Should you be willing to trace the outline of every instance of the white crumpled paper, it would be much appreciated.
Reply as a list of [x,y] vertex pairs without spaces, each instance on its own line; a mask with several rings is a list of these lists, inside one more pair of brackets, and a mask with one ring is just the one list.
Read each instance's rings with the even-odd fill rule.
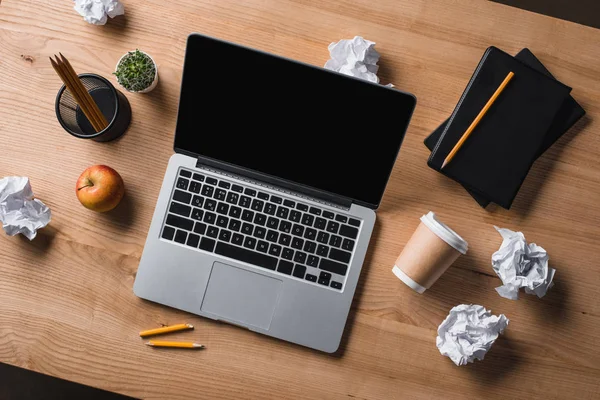
[[[376,43],[365,39],[360,36],[356,36],[350,40],[343,39],[338,42],[331,43],[328,47],[331,59],[327,61],[324,68],[335,71],[343,74],[352,76],[372,82],[379,83],[379,79],[376,74],[377,74],[379,67],[377,63],[381,55],[376,51],[374,47]],[[394,86],[390,84],[386,86]]]
[[441,354],[448,357],[458,366],[474,362],[475,359],[482,360],[495,341],[508,325],[509,321],[504,315],[495,316],[481,305],[469,305],[463,304],[452,308],[449,314],[438,328],[438,336],[436,340],[436,344]]
[[495,227],[502,237],[503,241],[499,249],[492,256],[492,267],[504,285],[495,289],[501,296],[513,300],[517,300],[520,287],[524,287],[527,294],[535,294],[540,298],[544,296],[549,288],[553,286],[552,281],[556,270],[548,267],[549,258],[544,248],[533,243],[528,245],[522,233],[502,228]]
[[28,177],[20,177],[12,176],[0,179],[0,221],[6,233],[11,236],[21,233],[30,240],[36,238],[37,230],[44,227],[50,222],[51,216],[50,210],[43,202],[34,198]]
[[107,21],[107,16],[111,18],[124,14],[124,5],[117,0],[74,0],[75,4],[74,8],[79,14],[83,16],[85,21],[91,24],[98,25],[104,25]]

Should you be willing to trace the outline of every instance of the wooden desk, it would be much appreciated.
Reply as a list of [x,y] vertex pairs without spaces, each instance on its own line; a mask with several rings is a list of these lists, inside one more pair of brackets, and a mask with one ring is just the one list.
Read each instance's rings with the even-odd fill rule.
[[[600,394],[600,264],[600,173],[597,166],[600,155],[600,31],[485,1],[451,0],[392,0],[318,1],[306,0],[190,1],[124,0],[127,15],[98,28],[84,23],[69,1],[3,0],[0,11],[0,175],[29,175],[36,195],[52,208],[53,221],[33,242],[0,234],[0,361],[98,387],[144,398],[286,398],[394,399],[413,398],[597,398]],[[381,78],[417,95],[419,103],[378,214],[378,221],[339,356],[331,356],[137,299],[131,289],[172,144],[186,35],[194,30],[321,66],[328,59],[327,44],[359,34],[376,42],[382,57]],[[421,140],[450,114],[484,49],[493,44],[512,53],[529,46],[558,78],[569,85],[589,115],[536,162],[510,212],[499,208],[480,209],[461,187],[426,167],[427,151]],[[64,132],[54,116],[54,98],[60,84],[48,61],[48,56],[61,50],[80,72],[95,72],[109,77],[119,56],[137,47],[149,52],[159,63],[160,85],[151,95],[127,95],[133,108],[133,123],[122,139],[105,144],[75,139]],[[419,216],[430,209],[469,240],[470,250],[424,296],[413,293],[391,274],[393,262],[417,224]],[[504,300],[493,289],[501,284],[491,269],[490,258],[501,242],[493,224],[524,231],[528,239],[546,247],[557,270],[556,285],[543,300],[525,294],[519,301]],[[458,368],[435,347],[436,329],[451,307],[461,303],[478,303],[510,317],[510,326],[483,362]],[[77,201],[74,189],[77,177],[89,164],[106,163],[121,172],[128,191],[123,204],[111,214],[97,214],[84,209]],[[195,324],[198,329],[178,336],[207,344],[205,352],[165,351],[145,347],[137,332],[142,329],[184,321]],[[381,115],[393,125],[395,116]]]

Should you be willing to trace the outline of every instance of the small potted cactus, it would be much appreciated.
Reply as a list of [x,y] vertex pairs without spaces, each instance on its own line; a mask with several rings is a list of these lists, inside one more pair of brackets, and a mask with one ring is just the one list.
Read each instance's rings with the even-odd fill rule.
[[137,49],[124,54],[118,61],[114,75],[116,75],[117,82],[127,91],[135,93],[145,93],[149,92],[155,88],[158,82],[158,75],[157,66],[151,56],[144,52]]

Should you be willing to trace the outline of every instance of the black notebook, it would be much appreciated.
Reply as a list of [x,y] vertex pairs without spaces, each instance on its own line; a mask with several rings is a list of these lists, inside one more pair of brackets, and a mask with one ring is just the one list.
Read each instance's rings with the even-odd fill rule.
[[[527,174],[558,111],[572,89],[539,72],[497,48],[491,46],[486,51],[434,148],[428,161],[428,165],[501,206],[508,209]],[[505,78],[512,71],[514,76],[449,164],[441,171],[443,161]]]
[[[545,136],[536,158],[540,156],[549,148],[580,119],[585,115],[585,111],[572,96],[568,96],[562,105],[554,119],[551,126]],[[524,48],[514,57],[518,60],[550,77],[554,78],[548,69],[535,56],[529,49]],[[439,139],[448,121],[448,118],[424,140],[424,143],[429,150],[432,150]],[[485,207],[491,202],[483,195],[473,190],[466,189],[469,193],[482,207]]]

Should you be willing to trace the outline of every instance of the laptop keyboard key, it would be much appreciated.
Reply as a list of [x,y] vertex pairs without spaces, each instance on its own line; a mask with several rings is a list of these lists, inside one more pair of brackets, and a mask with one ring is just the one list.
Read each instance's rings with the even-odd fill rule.
[[243,243],[243,235],[242,235],[238,233],[234,233],[232,236],[232,240],[231,243],[241,246]]
[[329,243],[332,246],[340,248],[342,242],[342,238],[339,236],[335,235],[331,235],[331,237]]
[[256,250],[261,252],[266,253],[268,250],[269,245],[268,242],[261,240],[260,239],[257,243]]
[[254,216],[254,212],[253,212],[249,210],[243,210],[242,215],[242,220],[249,222],[252,222]]
[[230,231],[225,229],[222,229],[220,232],[219,236],[219,240],[227,242],[229,242],[231,238],[231,234],[232,235]]
[[231,219],[229,225],[229,229],[233,231],[238,232],[240,229],[241,225],[241,221],[235,219]]
[[211,185],[216,185],[218,181],[217,180],[216,178],[208,177],[206,179],[206,183],[210,184]]
[[327,222],[324,218],[318,217],[317,217],[314,224],[314,227],[318,229],[325,229],[326,227],[326,222]]
[[251,207],[254,211],[261,212],[263,208],[264,204],[264,202],[260,200],[256,199],[255,198],[252,202],[252,206]]
[[208,224],[214,224],[214,223],[216,219],[216,214],[209,212],[205,212],[203,221]]
[[267,203],[264,208],[264,212],[269,215],[274,215],[276,211],[276,205],[271,203]]
[[295,224],[292,229],[292,234],[296,235],[301,237],[303,235],[304,231],[304,227],[300,225],[296,224]]
[[305,251],[312,254],[313,253],[315,252],[317,246],[315,242],[307,240],[304,245],[304,251]]
[[271,228],[272,229],[277,229],[279,222],[279,220],[278,219],[273,217],[269,217],[267,221],[267,227]]
[[294,261],[301,264],[304,264],[306,260],[307,256],[307,254],[303,252],[299,251],[296,251],[294,258]]
[[269,199],[269,195],[268,194],[263,192],[259,192],[257,196],[259,198],[264,200],[268,200]]
[[259,225],[264,226],[267,218],[264,214],[260,214],[258,212],[255,216],[254,221],[254,223]]
[[245,208],[246,208],[250,207],[251,203],[251,198],[246,196],[241,196],[240,198],[239,205]]
[[317,208],[313,207],[310,207],[309,211],[311,214],[320,215],[321,215],[321,210]]
[[227,217],[220,215],[218,217],[217,215],[216,225],[220,227],[225,228],[227,227],[229,221],[228,217]]
[[243,223],[242,226],[242,233],[246,234],[247,235],[251,235],[253,231],[254,228],[253,225],[252,225],[248,223]]
[[187,190],[189,184],[189,180],[182,177],[179,177],[177,181],[176,187],[183,190]]
[[355,227],[350,226],[346,225],[342,225],[339,233],[340,235],[348,237],[352,239],[356,238],[358,233],[358,229]]
[[181,230],[177,230],[175,236],[175,241],[182,244],[185,244],[187,236],[187,232]]
[[193,208],[193,210],[191,216],[192,218],[196,220],[201,221],[204,213],[203,210],[202,210],[198,208]]
[[162,238],[169,240],[173,240],[173,239],[175,232],[175,228],[167,226],[163,227]]
[[229,192],[226,199],[227,203],[233,204],[237,204],[237,203],[239,199],[239,194],[234,192]]
[[277,271],[291,276],[294,265],[292,262],[284,260],[280,260],[278,266]]
[[304,237],[307,239],[311,240],[315,240],[316,238],[317,232],[316,230],[311,228],[307,228],[305,231]]
[[342,245],[343,250],[352,251],[354,247],[354,241],[350,239],[344,239]]
[[254,236],[257,238],[263,239],[265,237],[266,233],[266,229],[263,227],[255,227],[254,232]]
[[216,201],[211,199],[206,199],[205,203],[204,204],[204,209],[211,211],[215,211],[216,207]]
[[193,174],[193,179],[201,182],[204,182],[205,178],[203,175],[196,173]]
[[210,237],[217,238],[218,236],[219,229],[217,227],[213,226],[208,226],[206,233],[206,235]]
[[192,174],[190,171],[184,170],[182,170],[184,169],[180,170],[179,174],[182,176],[189,178],[191,178]]
[[319,266],[320,269],[334,273],[338,274],[339,275],[345,276],[347,271],[347,265],[336,262],[325,258],[321,258]]
[[317,277],[314,275],[310,274],[306,274],[305,279],[306,280],[311,282],[315,282],[317,281]]
[[193,197],[192,204],[194,206],[198,207],[202,207],[204,200],[202,197],[194,195]]
[[334,213],[333,213],[329,211],[323,211],[323,214],[322,215],[326,218],[333,219],[334,217]]
[[293,253],[294,253],[292,249],[288,248],[284,248],[282,252],[282,256],[284,259],[291,260],[293,257]]
[[182,190],[175,190],[174,192],[173,199],[180,202],[187,204],[189,204],[191,200],[192,196],[190,193],[181,191]]
[[217,206],[217,213],[227,215],[227,214],[229,210],[229,205],[225,203],[221,202],[219,202]]
[[307,259],[307,265],[311,266],[312,267],[318,267],[319,259],[320,258],[312,255],[309,255]]
[[189,191],[196,193],[200,193],[201,185],[202,184],[196,181],[191,181],[189,188]]
[[297,203],[296,206],[297,209],[301,211],[308,211],[308,207],[309,208],[307,205],[299,203]]
[[225,243],[219,242],[216,247],[215,252],[217,254],[254,265],[272,270],[275,270],[278,261],[276,258],[263,254],[247,250],[243,248],[230,245]]
[[286,234],[281,233],[279,240],[279,244],[286,246],[289,246],[291,241],[291,236]]
[[256,245],[257,240],[255,238],[248,236],[246,236],[244,240],[244,247],[251,249],[254,249]]
[[273,255],[274,256],[279,257],[281,253],[281,246],[278,245],[273,243],[272,245],[271,243],[269,250],[269,254]]
[[190,231],[192,230],[194,223],[193,221],[173,214],[168,214],[166,221],[166,224],[169,225],[184,229]]
[[201,249],[209,252],[213,252],[215,245],[216,241],[207,237],[202,237],[199,247]]
[[294,237],[292,240],[291,247],[295,248],[296,249],[301,250],[303,246],[304,241],[300,238]]
[[282,198],[277,196],[271,195],[270,201],[277,204],[281,204],[282,202]]
[[200,236],[196,235],[197,234],[190,233],[188,236],[186,245],[196,248],[197,248],[200,240]]
[[312,226],[312,225],[314,221],[314,216],[310,214],[306,213],[305,213],[302,218],[302,220],[301,222],[303,225]]
[[295,202],[288,199],[285,199],[283,202],[283,204],[287,207],[294,208],[295,206]]
[[319,232],[318,236],[317,237],[317,241],[321,243],[327,244],[329,239],[329,234],[325,232]]
[[346,216],[341,215],[337,214],[339,215],[336,215],[335,220],[339,222],[346,223],[348,219]]
[[333,221],[329,221],[326,229],[327,231],[335,234],[338,233],[339,225],[339,223]]
[[273,230],[269,230],[267,233],[266,238],[269,241],[273,242],[277,242],[278,237],[279,233]]
[[204,235],[206,231],[207,225],[201,222],[196,222],[194,228],[194,232],[201,235]]
[[236,192],[241,193],[243,192],[243,187],[239,185],[233,184],[232,186],[232,190]]
[[175,202],[171,202],[169,209],[169,212],[173,213],[187,217],[189,217],[191,211],[191,207],[187,205],[182,204]]
[[341,250],[339,250],[335,248],[331,248],[330,252],[329,253],[329,257],[333,260],[339,261],[343,263],[347,263],[350,261],[352,253]]
[[220,181],[218,185],[220,187],[225,189],[229,189],[231,185],[229,182],[221,181]]
[[332,281],[330,285],[332,288],[340,290],[342,289],[342,283],[336,282],[337,281]]
[[241,212],[242,212],[241,208],[240,208],[236,206],[231,206],[229,213],[229,216],[235,218],[240,218]]
[[287,218],[289,214],[289,209],[285,207],[281,206],[279,206],[276,213],[277,217],[284,219],[288,219]]
[[294,210],[293,209],[290,213],[289,219],[294,222],[299,222],[301,218],[302,214],[301,212]]
[[226,191],[222,189],[216,189],[215,193],[214,198],[218,200],[224,201],[226,197]]
[[327,256],[329,249],[327,246],[323,245],[318,245],[317,250],[317,255],[324,257],[328,257]]
[[329,286],[330,280],[331,278],[331,274],[327,272],[322,271],[319,276],[319,278],[318,283],[322,285]]
[[252,197],[256,196],[256,191],[252,189],[248,188],[247,187],[244,191],[245,194],[249,196],[253,196]]
[[201,192],[203,196],[208,197],[212,197],[214,190],[214,188],[213,187],[208,185],[204,185]]
[[293,275],[295,277],[299,277],[297,278],[303,279],[305,275],[306,269],[306,267],[302,265],[298,264],[296,264],[294,268]]
[[290,233],[291,232],[292,224],[291,222],[287,221],[281,221],[279,226],[279,230],[286,233]]

